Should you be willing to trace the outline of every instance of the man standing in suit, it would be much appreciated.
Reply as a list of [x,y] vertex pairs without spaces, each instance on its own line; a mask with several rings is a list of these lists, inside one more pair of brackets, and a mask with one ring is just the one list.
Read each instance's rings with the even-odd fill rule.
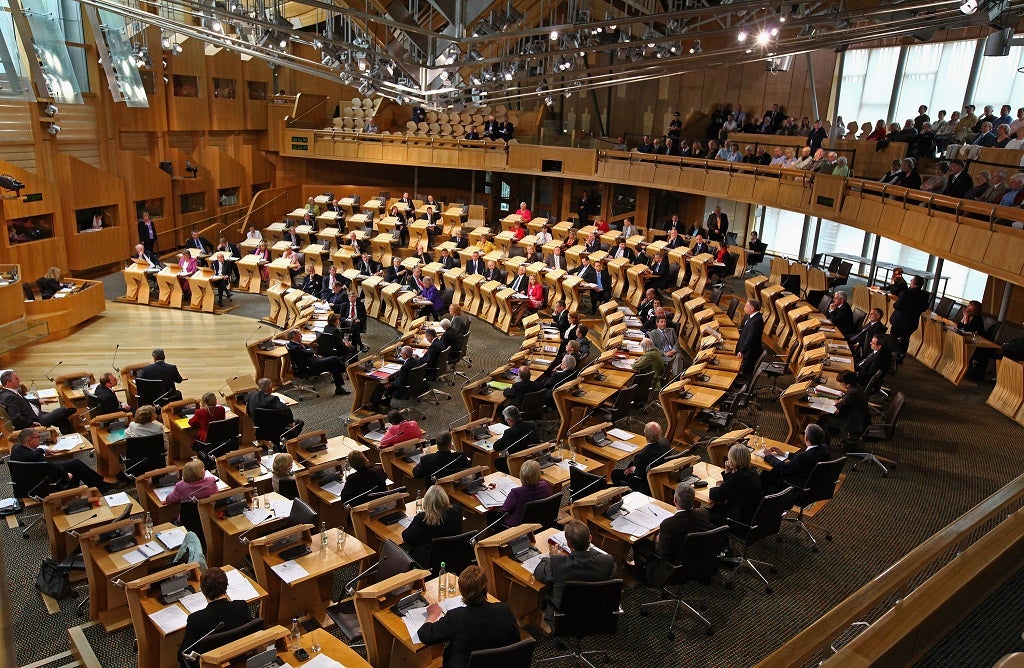
[[315,272],[315,266],[309,263],[306,268],[306,272],[300,289],[304,292],[311,295],[316,296],[320,295],[322,291],[323,280],[321,276]]
[[163,349],[154,349],[152,353],[153,363],[142,368],[137,377],[148,380],[158,380],[162,382],[165,395],[159,400],[163,403],[180,400],[182,396],[181,392],[177,390],[176,384],[184,381],[176,366],[165,362],[165,353]]
[[862,358],[868,355],[871,351],[870,345],[872,338],[878,335],[884,335],[886,331],[886,327],[881,321],[883,314],[880,308],[872,308],[868,313],[866,322],[860,330],[849,339],[850,346],[855,355]]
[[477,251],[473,251],[471,258],[467,263],[466,268],[466,275],[479,274],[483,274],[485,269],[484,261],[480,259],[480,253]]
[[291,329],[288,334],[287,349],[293,366],[297,373],[309,376],[315,376],[325,371],[331,373],[335,386],[335,395],[347,395],[352,393],[344,387],[345,367],[341,359],[336,356],[324,357],[317,356],[310,348],[301,342],[301,332],[297,329]]
[[810,424],[805,428],[804,437],[805,449],[791,454],[783,460],[785,454],[777,448],[768,448],[764,456],[765,463],[771,466],[771,470],[765,471],[761,474],[762,484],[767,495],[776,492],[793,485],[795,493],[803,489],[815,465],[820,462],[828,461],[830,454],[825,430],[817,424]]
[[930,296],[922,289],[923,280],[916,276],[911,279],[910,287],[901,293],[893,305],[893,313],[890,319],[891,334],[897,339],[898,357],[900,363],[909,346],[909,339],[919,325],[921,316],[928,307]]
[[545,621],[552,624],[554,611],[559,609],[567,582],[599,582],[611,579],[615,571],[615,561],[608,553],[592,548],[590,531],[585,523],[575,519],[569,521],[564,528],[565,543],[568,548],[568,553],[555,543],[549,542],[549,556],[542,558],[536,567],[533,574],[537,581],[552,587],[545,606]]
[[131,412],[130,406],[129,406],[118,399],[112,388],[116,387],[118,381],[116,376],[113,373],[108,372],[101,374],[97,387],[93,394],[98,402],[98,406],[91,417],[124,411],[125,412]]
[[232,263],[227,262],[223,252],[218,252],[211,266],[214,273],[213,281],[217,290],[218,305],[222,304],[225,294],[229,300],[232,300],[232,293],[229,288],[231,279]]
[[19,430],[35,426],[56,427],[64,434],[70,434],[76,432],[69,419],[78,409],[61,407],[49,412],[42,412],[38,399],[27,399],[21,392],[21,382],[17,373],[12,370],[6,370],[0,376],[0,403],[5,409],[13,424],[14,428]]
[[720,206],[715,206],[714,210],[708,217],[706,223],[709,239],[723,244],[728,230],[728,216],[723,213]]
[[825,315],[844,337],[848,338],[854,334],[853,310],[847,302],[847,296],[845,292],[840,291],[836,291],[833,296],[833,300]]
[[892,274],[892,280],[890,284],[885,287],[885,289],[888,293],[898,297],[908,288],[903,272],[902,268],[894,268]]
[[653,421],[645,424],[644,435],[647,443],[643,449],[634,456],[629,465],[622,469],[616,469],[612,471],[612,481],[614,485],[627,485],[635,491],[650,495],[650,490],[647,480],[647,472],[650,467],[664,460],[670,449],[670,444],[668,440],[662,437],[662,429],[658,423]]
[[408,192],[403,192],[402,197],[398,199],[396,203],[400,211],[401,211],[407,216],[413,213],[415,209],[414,203],[410,197]]
[[10,460],[15,462],[38,463],[46,463],[52,482],[63,489],[69,489],[84,484],[90,487],[95,487],[105,494],[117,486],[105,482],[99,474],[82,461],[74,458],[52,461],[45,459],[45,451],[41,444],[41,436],[40,429],[30,426],[20,430],[17,441],[11,451]]
[[428,347],[422,358],[428,368],[426,380],[430,381],[434,380],[444,370],[438,369],[438,363],[444,348],[442,341],[437,332],[433,327],[428,327],[425,331],[425,337],[428,342]]
[[943,194],[953,197],[961,198],[974,186],[972,176],[965,169],[964,161],[960,159],[954,159],[949,162],[949,175],[946,186]]
[[752,374],[763,349],[762,339],[764,326],[763,318],[760,312],[761,305],[758,299],[750,299],[744,306],[744,321],[741,327],[741,334],[736,346],[736,355],[741,361],[741,367],[740,372],[747,375]]
[[345,300],[336,305],[335,310],[340,316],[342,325],[351,328],[351,341],[358,350],[365,351],[369,349],[361,342],[361,335],[366,329],[366,318],[365,307],[355,291],[347,291]]
[[140,243],[142,243],[145,249],[149,253],[153,255],[157,238],[157,233],[154,222],[151,219],[148,211],[143,211],[142,217],[138,222],[138,235]]

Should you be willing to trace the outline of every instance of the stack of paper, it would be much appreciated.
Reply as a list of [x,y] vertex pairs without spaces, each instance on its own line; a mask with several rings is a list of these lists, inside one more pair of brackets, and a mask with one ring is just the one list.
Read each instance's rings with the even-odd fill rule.
[[190,614],[207,608],[208,603],[206,596],[201,592],[186,595],[178,601]]
[[248,519],[251,524],[256,525],[274,516],[273,513],[268,510],[260,509],[249,509],[242,512],[246,519]]
[[814,397],[810,397],[808,401],[811,407],[822,412],[833,414],[837,411],[835,401],[826,398]]
[[334,495],[340,497],[342,491],[344,487],[344,483],[340,480],[336,480],[321,487],[324,491]]
[[[402,618],[413,643],[417,645],[420,641],[418,637],[418,631],[426,621],[428,614],[428,607],[414,609],[406,613]],[[465,606],[460,595],[455,595],[439,602],[440,607],[446,613],[456,608]]]
[[177,549],[183,543],[187,530],[183,527],[176,527],[169,530],[157,533],[156,538],[169,550]]
[[607,435],[614,439],[627,440],[632,439],[635,435],[629,432],[619,428],[613,428],[607,431]]
[[62,452],[69,451],[81,444],[82,440],[78,434],[61,436],[56,443],[49,447],[48,450],[52,452]]
[[239,571],[233,569],[225,571],[228,581],[227,595],[230,600],[242,600],[244,601],[256,599],[260,595],[248,579]]
[[168,635],[185,627],[187,622],[187,616],[182,608],[176,604],[173,604],[148,615],[152,622],[161,630],[164,635]]
[[488,426],[488,430],[493,434],[497,436],[501,436],[509,427],[507,425],[500,423],[496,423]]

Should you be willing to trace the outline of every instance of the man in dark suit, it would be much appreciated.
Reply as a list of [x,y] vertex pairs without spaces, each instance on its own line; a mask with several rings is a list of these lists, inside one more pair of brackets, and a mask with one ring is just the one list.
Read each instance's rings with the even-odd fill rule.
[[290,423],[290,431],[296,434],[300,434],[305,423],[301,420],[293,420],[290,408],[277,396],[273,392],[272,381],[268,378],[262,378],[257,381],[257,389],[250,392],[247,398],[247,413],[251,419],[255,420],[256,409],[260,409],[287,412]]
[[829,460],[830,456],[825,430],[817,424],[810,424],[805,428],[804,435],[805,449],[791,454],[783,460],[784,453],[776,447],[768,448],[764,456],[765,463],[771,466],[771,470],[765,471],[761,474],[762,484],[767,495],[777,492],[788,486],[793,486],[796,493],[803,488],[812,470],[817,463]]
[[712,252],[710,245],[705,241],[702,234],[698,232],[695,236],[695,243],[690,252],[690,256],[697,256],[703,254],[711,254]]
[[592,309],[596,314],[597,306],[611,299],[612,282],[610,273],[606,267],[606,263],[602,260],[598,260],[593,265],[596,279],[592,282],[599,287],[591,292]]
[[847,302],[847,296],[845,292],[840,291],[836,291],[833,296],[833,300],[825,315],[844,337],[848,338],[854,334],[854,325],[852,308]]
[[496,262],[492,260],[488,260],[486,265],[486,269],[481,273],[486,281],[494,280],[499,282],[503,282],[504,274],[501,269],[498,268]]
[[420,641],[427,645],[446,643],[443,661],[444,668],[467,668],[472,651],[508,646],[519,641],[520,635],[515,616],[505,603],[491,603],[487,601],[487,578],[480,566],[470,565],[458,576],[458,587],[465,605],[444,613],[436,602],[428,607],[426,623],[417,631]]
[[584,251],[587,253],[595,253],[601,250],[601,243],[595,232],[591,232],[588,236],[584,243]]
[[142,217],[138,222],[138,237],[140,242],[149,253],[154,253],[157,237],[157,233],[154,222],[151,219],[148,211],[143,211]]
[[665,247],[672,249],[678,248],[685,245],[686,243],[683,237],[675,230],[671,230],[668,235]]
[[356,264],[360,274],[370,276],[383,274],[382,268],[379,262],[373,260],[369,253],[363,252],[360,259]]
[[517,380],[511,386],[503,391],[503,395],[508,399],[509,404],[521,409],[525,396],[529,393],[541,390],[543,387],[539,382],[532,380],[532,370],[528,364],[524,364],[519,367]]
[[670,234],[672,230],[674,230],[681,235],[685,232],[686,227],[685,224],[680,221],[678,214],[673,214],[670,219],[665,225],[665,231]]
[[568,312],[564,300],[557,300],[553,306],[552,315],[552,321],[559,331],[560,335],[564,338],[565,333],[568,329],[570,325],[568,317]]
[[454,229],[449,240],[456,245],[456,249],[463,249],[468,248],[469,242],[468,238],[464,234],[461,227]]
[[293,248],[299,248],[300,244],[300,239],[297,234],[293,225],[289,224],[284,230],[282,234],[282,240],[290,243]]
[[126,404],[120,401],[112,389],[118,384],[118,379],[113,373],[108,372],[101,374],[97,387],[93,393],[98,402],[98,408],[90,414],[92,417],[125,411],[130,412],[130,407]]
[[959,159],[954,159],[949,162],[949,176],[943,194],[953,197],[961,198],[974,186],[972,177],[965,169],[965,164],[963,160]]
[[644,434],[647,443],[643,449],[635,455],[629,464],[623,469],[612,470],[612,481],[614,485],[627,485],[635,491],[650,495],[650,490],[647,480],[647,472],[651,465],[664,461],[671,447],[668,439],[663,438],[661,426],[656,422],[651,421],[645,425]]
[[176,384],[184,381],[176,366],[166,363],[164,349],[154,349],[152,353],[153,363],[142,368],[137,375],[140,378],[150,380],[158,380],[162,382],[165,393],[160,403],[163,403],[180,400],[182,396],[181,392],[176,389]]
[[567,270],[566,258],[561,251],[561,247],[555,246],[552,253],[545,258],[545,263],[548,268],[554,269]]
[[422,358],[428,368],[426,380],[431,381],[436,379],[443,370],[438,368],[438,364],[440,356],[444,349],[444,345],[441,338],[433,327],[428,327],[425,331],[425,337],[428,342],[428,347]]
[[897,341],[898,358],[901,362],[909,346],[909,339],[919,325],[920,317],[928,307],[931,296],[922,289],[923,282],[920,277],[914,276],[911,281],[910,287],[901,293],[893,305],[893,313],[890,319],[891,332]]
[[336,265],[332,265],[328,273],[323,279],[323,283],[322,298],[329,301],[330,297],[335,293],[334,289],[335,285],[339,285],[343,288],[347,288],[351,284],[350,280],[338,273]]
[[402,197],[398,199],[396,203],[400,211],[407,215],[407,216],[413,213],[415,209],[414,203],[410,197],[408,192],[403,192]]
[[549,556],[542,558],[535,568],[533,575],[538,582],[551,586],[550,594],[546,597],[545,619],[549,624],[553,622],[553,614],[561,605],[566,582],[601,582],[612,578],[616,568],[614,559],[610,555],[591,546],[591,534],[586,524],[576,519],[569,521],[564,528],[565,542],[569,552],[549,541]]
[[662,252],[658,250],[655,254],[650,266],[652,275],[645,279],[645,288],[652,288],[659,290],[668,287],[669,263],[665,258]]
[[493,116],[488,116],[484,123],[482,134],[486,137],[493,139],[497,137],[498,131],[498,124]]
[[305,276],[300,289],[304,292],[311,295],[316,296],[320,295],[322,292],[323,279],[320,275],[316,273],[314,264],[307,265]]
[[186,244],[186,248],[200,250],[203,255],[208,255],[212,253],[214,248],[213,244],[209,240],[204,237],[201,237],[198,230],[192,230],[189,241]]
[[337,304],[332,304],[332,308],[338,313],[341,319],[340,324],[351,329],[351,341],[358,350],[365,352],[368,348],[362,343],[361,336],[365,331],[367,319],[364,304],[355,291],[346,291],[344,301],[339,299]]
[[326,371],[331,373],[335,387],[335,395],[347,395],[352,393],[344,387],[345,368],[344,364],[338,356],[322,357],[318,356],[307,346],[302,343],[301,332],[297,329],[291,329],[288,334],[287,349],[293,366],[296,372],[303,375],[314,376]]
[[868,346],[869,353],[857,364],[858,382],[864,387],[880,370],[885,375],[890,370],[892,359],[892,353],[887,344],[885,333],[880,333],[872,336]]
[[74,458],[52,461],[45,459],[45,451],[41,445],[41,430],[30,426],[22,429],[14,446],[11,451],[10,460],[16,462],[39,463],[46,463],[51,480],[62,489],[68,489],[84,484],[90,487],[95,487],[105,494],[116,486],[105,482],[101,476],[82,461]]
[[526,272],[526,264],[520,264],[517,270],[517,274],[512,280],[509,287],[517,293],[525,294],[526,291],[529,284],[529,277]]
[[635,255],[631,249],[626,244],[625,239],[620,238],[618,245],[611,253],[613,259],[622,258],[626,258],[631,263],[635,262]]
[[485,262],[480,258],[480,254],[477,250],[472,253],[471,259],[467,262],[466,269],[466,275],[479,274],[483,274],[485,270]]
[[[222,304],[223,299],[226,295],[229,300],[232,300],[232,293],[229,289],[233,264],[227,261],[223,252],[217,252],[215,259],[211,264],[211,268],[214,273],[213,281],[217,290],[218,301],[218,305]],[[319,291],[314,295],[319,297]]]
[[501,456],[496,459],[494,468],[504,473],[509,473],[507,462],[507,456],[525,449],[540,442],[536,424],[531,421],[523,421],[518,408],[514,406],[507,406],[501,413],[508,427],[501,436],[494,444],[493,448],[495,452],[500,452]]
[[138,259],[149,264],[149,266],[155,269],[160,269],[164,266],[154,252],[146,249],[145,248],[144,244],[137,244],[135,247],[135,252],[130,259]]
[[200,578],[200,588],[207,601],[207,606],[189,615],[179,649],[179,661],[183,652],[192,650],[192,646],[206,635],[215,632],[226,632],[242,626],[252,620],[248,604],[243,600],[229,600],[227,596],[228,580],[224,570],[215,566],[208,569]]
[[898,297],[908,288],[907,282],[904,278],[904,274],[902,268],[895,268],[892,272],[892,280],[890,284],[885,287],[886,292],[895,296]]
[[650,319],[657,305],[657,294],[653,288],[648,288],[645,293],[638,307],[637,314],[638,319],[643,323],[647,323]]
[[674,515],[661,522],[656,541],[641,539],[634,544],[634,557],[637,576],[646,582],[648,562],[655,553],[672,563],[679,563],[681,559],[681,546],[690,533],[706,531],[713,529],[708,510],[702,507],[695,507],[695,490],[691,484],[682,482],[677,485],[673,496],[673,500],[676,511]]
[[236,258],[236,260],[242,256],[241,252],[238,246],[222,237],[214,251],[223,253],[230,271],[231,276],[233,281],[238,281],[240,277],[235,261],[228,258]]
[[581,278],[584,283],[594,283],[596,279],[595,271],[590,262],[589,255],[585,253],[581,255],[581,265],[572,272]]
[[759,300],[753,299],[747,301],[744,307],[745,318],[742,325],[740,337],[736,346],[736,355],[741,361],[741,374],[752,374],[763,349],[762,339],[764,327],[764,322],[760,311],[761,305]]
[[60,407],[48,412],[43,412],[37,399],[26,398],[21,392],[21,382],[17,373],[12,370],[6,370],[0,376],[0,404],[6,409],[15,429],[23,429],[33,426],[57,427],[64,434],[70,434],[76,432],[69,419],[78,409]]
[[464,339],[463,335],[454,327],[452,321],[448,318],[444,318],[440,324],[444,330],[440,337],[442,344],[442,348],[450,348],[450,354],[449,361],[455,360],[457,352],[460,350]]
[[452,438],[450,432],[442,432],[437,437],[437,448],[436,452],[422,455],[419,461],[413,469],[413,476],[418,479],[426,480],[428,485],[432,483],[435,476],[442,477],[455,473],[468,467],[471,463],[466,455],[460,452],[453,452],[451,448]]
[[439,260],[438,260],[442,267],[446,270],[459,266],[459,261],[457,257],[451,254],[448,248],[442,248]]
[[857,357],[863,358],[871,352],[870,344],[873,337],[877,335],[884,335],[886,332],[886,327],[881,321],[883,314],[880,308],[872,308],[867,315],[866,321],[861,329],[849,339],[850,347]]
[[728,218],[727,214],[723,213],[720,206],[715,206],[714,210],[708,217],[706,223],[709,239],[713,241],[724,242],[728,229]]
[[837,381],[843,390],[843,395],[835,404],[836,409],[835,413],[822,415],[817,423],[827,432],[830,437],[845,433],[858,437],[871,423],[871,416],[868,398],[859,384],[858,375],[851,371],[841,371],[837,377]]
[[379,412],[382,406],[390,406],[391,397],[403,398],[409,386],[409,378],[413,369],[422,365],[422,359],[415,357],[411,346],[403,346],[400,350],[401,368],[389,377],[385,383],[378,384],[371,397],[371,407],[375,412]]

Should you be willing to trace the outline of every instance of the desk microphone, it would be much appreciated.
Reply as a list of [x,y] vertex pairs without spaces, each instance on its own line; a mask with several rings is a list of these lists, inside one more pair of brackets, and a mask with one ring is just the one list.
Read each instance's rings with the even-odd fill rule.
[[245,343],[245,346],[247,349],[251,341],[256,335],[264,327],[261,323],[247,339]]
[[89,416],[95,411],[101,407],[97,405],[90,408],[86,409],[81,417],[81,421],[86,424],[89,420]]
[[584,492],[597,485],[605,482],[604,478],[601,477],[596,480],[592,481],[581,489],[575,492],[570,491],[570,504],[575,499],[583,496],[583,492]]
[[223,390],[230,387],[230,383],[238,379],[239,376],[236,376],[229,380],[223,385],[219,388],[217,392],[222,399],[225,398],[225,394]]
[[54,382],[54,378],[50,374],[56,369],[63,364],[63,360],[59,361],[59,362],[46,372],[44,374],[44,378],[45,376],[49,382]]
[[448,463],[438,469],[432,473],[431,477],[431,481],[435,483],[440,475],[441,472],[455,464],[461,462],[466,462],[467,458],[464,453],[458,453],[458,456]]
[[505,448],[501,451],[501,456],[508,457],[511,450],[517,445],[529,436],[533,435],[536,436],[536,431],[537,430],[533,429],[522,435],[519,439],[518,439],[510,445]]
[[347,595],[352,596],[355,592],[355,584],[378,568],[383,563],[388,560],[388,556],[382,556],[379,560],[358,574],[351,580],[345,584],[344,589]]
[[570,427],[567,433],[571,435],[575,430],[578,427],[593,415],[593,411],[589,411],[576,423]]
[[111,581],[111,583],[120,588],[124,588],[125,583],[123,577],[128,573],[148,563],[148,557],[142,561],[118,573]]
[[469,541],[470,545],[475,545],[479,537],[501,522],[506,519],[509,513],[507,512],[503,512],[500,517],[489,525],[472,536]]
[[183,655],[188,655],[190,659],[198,659],[198,655],[189,652],[202,641],[209,636],[218,631],[226,625],[221,620],[215,627],[203,635],[187,648],[180,653]]
[[241,543],[245,543],[249,542],[244,538],[249,532],[269,521],[278,519],[274,510],[272,508],[270,511],[270,515],[243,532],[238,535],[238,539]]
[[116,367],[115,363],[117,354],[119,349],[119,344],[120,343],[116,344],[114,353],[112,358],[111,365],[113,369],[116,373],[120,373],[120,368]]
[[345,504],[345,508],[350,511],[353,506],[355,501],[370,494],[381,491],[375,487],[364,492],[348,500]]
[[450,431],[453,427],[455,425],[459,422],[466,418],[470,418],[472,415],[472,413],[469,413],[457,418],[449,423],[448,424],[446,429]]
[[93,513],[93,514],[79,521],[65,529],[65,533],[71,534],[71,530],[90,520],[98,517],[98,513]]

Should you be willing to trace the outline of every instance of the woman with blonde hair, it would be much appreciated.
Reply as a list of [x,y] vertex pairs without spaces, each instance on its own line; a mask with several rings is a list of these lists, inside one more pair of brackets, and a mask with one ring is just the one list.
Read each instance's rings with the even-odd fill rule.
[[415,515],[410,524],[402,533],[403,542],[411,557],[424,567],[428,565],[431,544],[434,539],[458,535],[462,532],[463,518],[461,508],[453,505],[445,491],[437,485],[432,485],[423,497],[423,510]]
[[226,416],[226,411],[224,407],[218,404],[216,394],[212,392],[207,392],[202,395],[200,403],[192,417],[189,418],[189,425],[197,429],[196,437],[195,441],[207,442],[209,424],[214,421],[224,420]]
[[55,266],[50,268],[38,282],[41,299],[51,299],[62,287],[61,283],[62,277],[62,270]]
[[177,482],[166,499],[164,503],[178,503],[192,499],[202,499],[208,497],[217,492],[217,480],[212,476],[206,476],[206,471],[203,462],[197,459],[192,459],[182,467],[182,479]]
[[132,438],[149,436],[164,433],[162,423],[156,420],[157,409],[152,405],[143,405],[136,410],[132,421],[128,426],[126,432],[127,437]]
[[296,498],[297,494],[297,488],[295,482],[295,477],[292,471],[294,461],[291,455],[287,453],[280,453],[274,456],[272,463],[272,487],[274,491],[290,499]]

